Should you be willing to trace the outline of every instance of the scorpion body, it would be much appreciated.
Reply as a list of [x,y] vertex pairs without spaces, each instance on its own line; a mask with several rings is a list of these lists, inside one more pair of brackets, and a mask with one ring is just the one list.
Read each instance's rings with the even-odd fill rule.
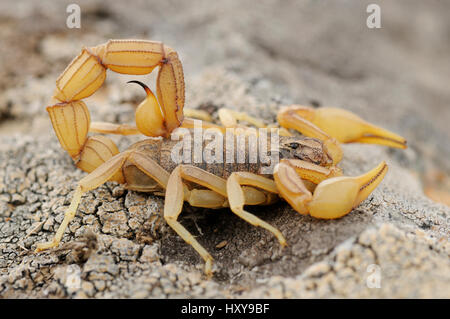
[[[238,143],[236,134],[234,136],[230,146],[224,142],[221,155],[222,161],[209,163],[203,159],[200,161],[196,160],[194,152],[189,152],[189,157],[180,156],[181,162],[174,161],[174,150],[176,146],[181,141],[157,138],[151,138],[140,141],[130,146],[128,150],[135,150],[144,154],[160,166],[165,170],[170,173],[180,164],[190,164],[217,176],[226,179],[234,172],[249,172],[267,177],[271,177],[274,172],[266,173],[260,168],[269,166],[271,163],[263,162],[260,156],[254,156],[254,161],[251,160],[250,153],[249,137],[245,136],[242,140],[242,144]],[[267,144],[266,148],[277,162],[282,159],[297,159],[325,167],[332,165],[332,160],[323,143],[317,139],[299,136],[293,137],[279,136],[279,147],[271,150],[272,144],[268,135],[263,142]],[[133,190],[143,190],[140,185],[137,189],[127,181],[133,181],[134,178],[126,178],[126,171],[131,170],[138,171],[135,166],[127,161],[122,169],[125,178],[126,188]],[[203,144],[198,147],[202,150],[205,150],[211,141],[203,140]],[[194,139],[189,139],[190,145],[187,149],[192,150],[196,147]],[[242,160],[239,160],[239,151],[243,155]],[[228,163],[226,159],[228,155],[231,159]]]

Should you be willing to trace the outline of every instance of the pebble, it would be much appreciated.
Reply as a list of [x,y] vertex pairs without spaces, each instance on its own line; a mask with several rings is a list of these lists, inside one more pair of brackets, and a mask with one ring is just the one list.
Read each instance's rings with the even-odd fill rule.
[[13,194],[11,199],[11,203],[15,205],[21,205],[25,203],[26,201],[25,197],[21,195],[16,193],[17,194]]
[[215,246],[217,250],[218,249],[221,249],[225,247],[228,243],[226,240],[224,240],[222,241]]

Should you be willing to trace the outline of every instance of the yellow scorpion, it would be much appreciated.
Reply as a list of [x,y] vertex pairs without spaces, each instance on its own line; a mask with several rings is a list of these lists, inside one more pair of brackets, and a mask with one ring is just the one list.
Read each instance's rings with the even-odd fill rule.
[[[275,126],[268,126],[262,121],[247,114],[223,108],[218,111],[219,124],[213,123],[209,114],[196,110],[183,110],[185,100],[183,68],[177,53],[172,49],[160,42],[141,40],[111,40],[106,43],[92,48],[86,48],[73,60],[56,81],[56,87],[51,104],[47,109],[54,129],[62,147],[68,152],[77,166],[90,174],[79,181],[71,203],[52,241],[37,244],[38,252],[58,245],[69,223],[74,217],[83,194],[98,187],[108,181],[114,181],[125,185],[127,189],[152,193],[165,196],[164,217],[170,227],[199,253],[205,261],[205,273],[210,275],[212,271],[212,257],[193,236],[178,221],[185,200],[193,206],[216,209],[227,207],[235,214],[253,225],[262,227],[275,235],[282,246],[286,245],[286,240],[280,231],[244,209],[244,205],[257,205],[270,204],[283,197],[299,214],[309,214],[317,218],[332,219],[344,216],[366,199],[382,180],[388,170],[384,161],[365,174],[355,177],[345,177],[336,165],[343,157],[340,143],[367,143],[380,144],[398,148],[406,148],[406,141],[401,136],[368,123],[350,112],[336,108],[323,107],[317,109],[295,105],[281,108],[277,115],[280,135],[278,152],[280,160],[270,173],[262,172],[263,163],[247,161],[243,163],[174,163],[170,155],[175,142],[170,139],[173,131],[178,128],[193,129],[194,117],[202,119],[203,128],[213,128],[223,133],[228,128],[246,128],[240,122],[246,122],[258,128],[270,128],[272,133]],[[137,81],[131,81],[143,86],[147,94],[146,99],[136,108],[136,126],[101,122],[91,122],[88,109],[82,100],[97,91],[104,82],[107,69],[123,74],[142,75],[150,73],[155,67],[159,68],[156,85],[156,97],[146,85]],[[102,135],[87,136],[89,132],[129,135],[140,134],[150,137],[120,152],[112,140]],[[244,134],[249,141],[251,134]],[[299,131],[302,136],[289,130]]]

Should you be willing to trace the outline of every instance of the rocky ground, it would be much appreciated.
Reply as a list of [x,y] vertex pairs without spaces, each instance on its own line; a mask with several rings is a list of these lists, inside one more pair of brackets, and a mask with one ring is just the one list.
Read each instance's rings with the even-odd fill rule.
[[[0,296],[8,298],[80,298],[84,297],[193,298],[283,298],[324,297],[415,298],[450,297],[450,223],[448,206],[450,185],[449,102],[450,64],[448,60],[450,25],[447,15],[450,5],[442,1],[378,1],[382,10],[382,29],[368,29],[365,24],[367,1],[257,1],[229,1],[213,4],[198,0],[187,3],[135,1],[102,5],[100,1],[78,1],[82,12],[82,26],[80,30],[66,28],[66,1],[3,1],[0,5],[1,72],[0,85]],[[369,198],[350,214],[338,220],[324,221],[300,215],[283,203],[268,207],[253,207],[248,209],[278,228],[286,236],[289,246],[283,250],[271,235],[244,222],[227,210],[215,211],[185,207],[181,221],[215,258],[215,276],[209,281],[202,274],[203,261],[165,223],[161,216],[164,201],[160,197],[125,190],[119,184],[109,183],[84,196],[76,217],[65,234],[61,249],[37,254],[32,253],[35,244],[51,237],[61,221],[77,181],[86,174],[76,169],[57,141],[45,110],[57,76],[84,45],[96,45],[109,39],[130,37],[161,40],[178,50],[185,68],[187,107],[213,109],[223,106],[245,111],[271,122],[281,104],[295,103],[315,106],[332,105],[353,111],[370,121],[400,134],[408,139],[408,150],[395,150],[373,145],[344,145],[345,157],[341,165],[347,175],[358,175],[385,159],[390,168],[385,180]],[[133,108],[143,97],[140,89],[125,84],[127,80],[139,78],[109,73],[105,87],[86,100],[93,119],[114,122],[133,122]],[[122,151],[137,138],[114,138]],[[151,84],[155,76],[139,79]]]

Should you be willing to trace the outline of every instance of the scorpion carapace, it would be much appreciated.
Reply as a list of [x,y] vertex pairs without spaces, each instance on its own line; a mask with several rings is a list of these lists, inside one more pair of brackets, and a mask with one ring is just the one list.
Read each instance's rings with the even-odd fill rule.
[[[371,143],[406,149],[406,141],[400,136],[364,121],[352,113],[341,109],[324,107],[317,109],[296,105],[281,108],[277,115],[278,124],[267,125],[262,121],[245,113],[223,108],[218,110],[219,123],[213,123],[211,115],[196,109],[184,109],[184,79],[182,66],[176,52],[162,43],[142,40],[111,40],[107,43],[93,48],[83,49],[81,54],[75,58],[58,79],[51,106],[47,108],[57,136],[63,148],[68,151],[78,167],[90,173],[79,182],[61,225],[50,242],[37,244],[37,251],[57,246],[61,240],[69,222],[73,219],[83,194],[109,181],[123,183],[128,189],[149,192],[165,196],[164,217],[168,224],[205,259],[205,273],[212,274],[212,257],[192,235],[178,221],[184,200],[197,207],[216,208],[229,207],[232,212],[253,225],[262,227],[272,233],[282,245],[286,245],[286,240],[280,231],[244,209],[244,205],[268,205],[283,197],[298,213],[326,219],[342,217],[365,200],[383,179],[387,171],[387,164],[383,162],[369,172],[357,177],[345,177],[337,166],[343,155],[340,143]],[[157,98],[144,83],[133,81],[145,89],[147,96],[136,110],[136,125],[91,122],[89,112],[82,99],[94,93],[103,83],[107,69],[120,73],[133,74],[148,74],[156,67],[160,67],[157,82]],[[210,135],[227,136],[230,130],[234,140],[244,137],[245,143],[232,149],[227,143],[208,145],[203,140],[199,143],[192,139],[184,143],[200,123],[202,129],[209,131]],[[110,138],[101,135],[88,136],[88,132],[119,134],[123,135],[140,134],[153,137],[135,144],[121,153]],[[174,156],[174,150],[181,145],[190,145],[191,150],[200,145],[210,151],[214,148],[213,157],[191,155]],[[263,141],[259,146],[266,146],[271,159],[270,163],[261,160],[249,146],[256,136]],[[279,138],[269,142],[268,135]],[[229,154],[237,161],[227,161]],[[271,133],[266,136],[257,128]],[[245,160],[239,160],[239,154],[244,154]]]

